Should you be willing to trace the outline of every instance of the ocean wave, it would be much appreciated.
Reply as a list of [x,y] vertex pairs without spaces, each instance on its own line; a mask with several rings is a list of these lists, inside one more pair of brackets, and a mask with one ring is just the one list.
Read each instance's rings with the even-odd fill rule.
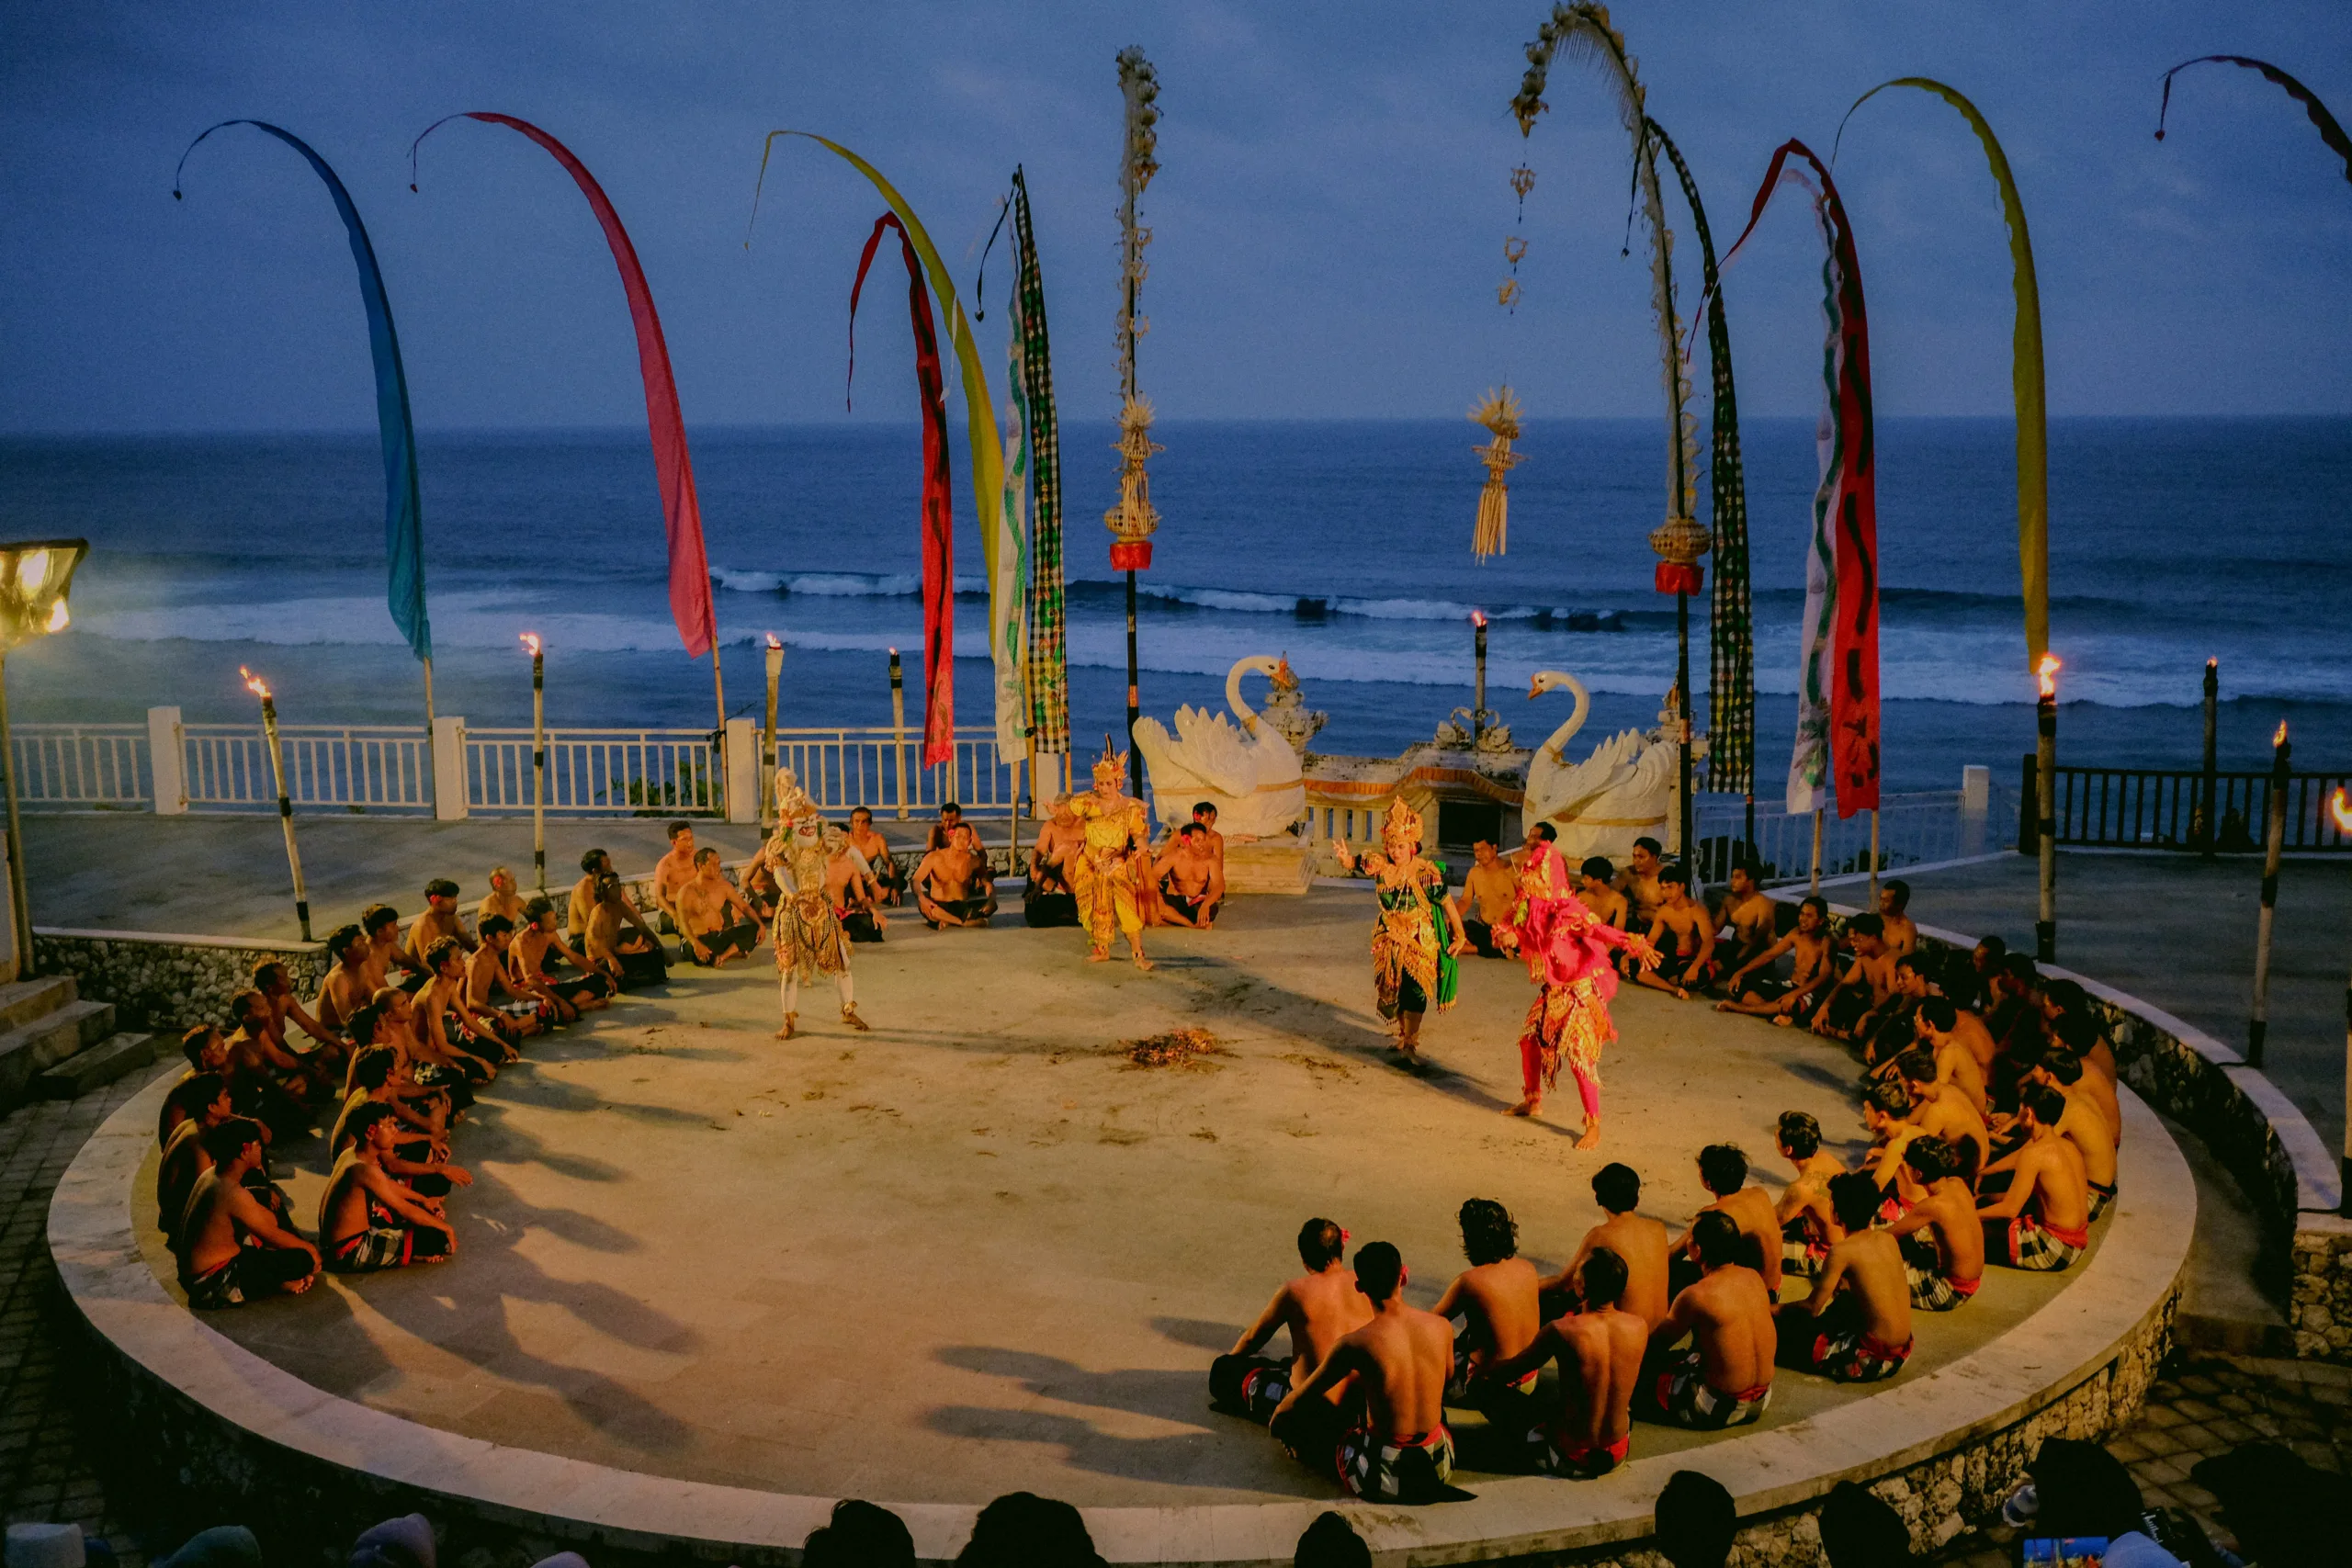
[[[1340,595],[1286,594],[1176,585],[1139,584],[1141,596],[1168,604],[1231,613],[1281,615],[1309,622],[1342,615],[1390,621],[1425,622],[1466,621],[1482,607],[1452,601],[1400,597],[1374,598]],[[1627,629],[1628,616],[1622,611],[1599,612],[1510,604],[1483,610],[1490,622],[1526,622],[1550,629],[1611,632]],[[1073,598],[1109,597],[1123,586],[1093,580],[1076,580],[1068,585]]]
[[[721,567],[713,569],[711,575],[722,589],[738,592],[830,598],[847,597],[915,597],[922,592],[922,579],[919,573],[785,572]],[[956,574],[954,591],[957,596],[986,594],[985,578]]]

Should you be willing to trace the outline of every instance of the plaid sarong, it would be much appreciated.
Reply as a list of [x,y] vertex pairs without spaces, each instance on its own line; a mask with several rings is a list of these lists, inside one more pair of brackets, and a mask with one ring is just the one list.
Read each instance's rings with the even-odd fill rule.
[[1017,168],[1012,179],[1016,270],[1010,338],[1013,366],[1012,393],[1024,408],[1034,506],[1031,526],[1027,651],[1028,728],[1036,751],[1066,754],[1069,748],[1061,490],[1057,430],[1042,276],[1033,237],[1029,202],[1023,173]]

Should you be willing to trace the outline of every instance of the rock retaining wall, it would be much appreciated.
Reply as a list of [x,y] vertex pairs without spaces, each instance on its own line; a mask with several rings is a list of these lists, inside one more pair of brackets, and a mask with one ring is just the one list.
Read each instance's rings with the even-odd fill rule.
[[176,934],[35,929],[36,953],[40,972],[74,974],[83,997],[114,1004],[120,1027],[158,1031],[177,1030],[200,1022],[227,1022],[232,997],[251,987],[255,964],[274,958],[288,964],[299,993],[314,996],[331,963],[322,945]]

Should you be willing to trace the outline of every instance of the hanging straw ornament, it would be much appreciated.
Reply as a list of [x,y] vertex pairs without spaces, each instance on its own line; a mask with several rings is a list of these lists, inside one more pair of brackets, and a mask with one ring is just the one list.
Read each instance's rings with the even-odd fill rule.
[[1474,556],[1480,559],[1507,553],[1507,473],[1525,458],[1511,450],[1511,442],[1521,434],[1521,407],[1513,391],[1507,386],[1488,390],[1467,417],[1489,430],[1493,438],[1486,446],[1472,448],[1487,470],[1487,478],[1481,492],[1474,539]]

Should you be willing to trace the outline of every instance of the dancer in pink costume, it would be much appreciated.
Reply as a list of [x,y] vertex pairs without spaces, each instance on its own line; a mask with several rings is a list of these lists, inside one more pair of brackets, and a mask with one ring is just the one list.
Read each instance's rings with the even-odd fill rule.
[[1599,921],[1571,892],[1555,846],[1540,828],[1528,845],[1519,881],[1519,894],[1508,932],[1497,932],[1528,964],[1530,978],[1541,987],[1520,1036],[1523,1098],[1505,1113],[1531,1117],[1540,1111],[1544,1090],[1555,1084],[1563,1059],[1575,1076],[1586,1122],[1575,1147],[1590,1149],[1600,1142],[1600,1053],[1618,1037],[1607,1006],[1618,985],[1610,950],[1623,948],[1645,969],[1658,964],[1658,954],[1646,941]]

